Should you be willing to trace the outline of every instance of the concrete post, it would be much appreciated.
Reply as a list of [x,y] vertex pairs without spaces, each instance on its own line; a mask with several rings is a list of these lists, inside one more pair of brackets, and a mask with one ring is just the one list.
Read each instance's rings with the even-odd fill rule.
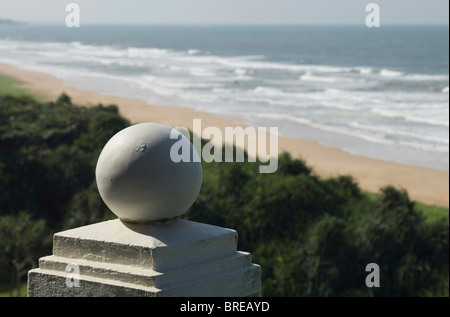
[[[202,180],[201,164],[191,143],[179,131],[157,124],[145,123],[129,127],[119,132],[105,145],[97,163],[96,178],[99,191],[105,203],[119,218],[57,233],[53,237],[53,255],[41,258],[38,268],[28,272],[28,297],[48,296],[259,296],[260,288],[260,267],[252,263],[250,254],[237,251],[237,233],[233,230],[177,218],[189,209],[198,195]],[[190,162],[173,160],[174,149],[190,150]]]

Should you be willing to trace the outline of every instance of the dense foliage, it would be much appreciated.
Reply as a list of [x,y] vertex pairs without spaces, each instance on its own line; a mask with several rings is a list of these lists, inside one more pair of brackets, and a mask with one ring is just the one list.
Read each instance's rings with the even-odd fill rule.
[[[262,267],[263,295],[268,296],[417,296],[448,293],[449,227],[448,221],[427,223],[422,213],[408,197],[407,192],[390,187],[383,188],[375,202],[363,193],[351,177],[343,176],[322,180],[300,160],[292,160],[288,154],[282,154],[279,161],[279,170],[273,174],[259,174],[255,163],[222,163],[204,165],[204,183],[199,197],[186,217],[236,229],[239,234],[239,248],[251,252],[255,263],[259,263]],[[380,270],[380,288],[368,288],[364,282],[369,273],[364,270],[369,263],[378,263]]]
[[38,102],[30,97],[0,96],[0,259],[0,281],[5,281],[11,276],[14,284],[18,286],[20,281],[31,266],[35,266],[39,256],[51,253],[51,238],[53,232],[98,221],[111,216],[98,194],[94,177],[95,164],[102,148],[112,135],[129,125],[128,121],[119,116],[117,106],[76,107],[72,105],[69,97],[64,94],[56,102],[44,103]]
[[[257,163],[203,163],[204,181],[199,197],[185,217],[194,220],[236,229],[239,234],[239,249],[253,253],[253,262],[262,265],[263,296],[408,296],[448,294],[449,221],[428,223],[405,192],[391,187],[383,188],[376,199],[369,199],[350,176],[321,179],[302,161],[284,154],[279,157],[279,170],[272,174],[259,174]],[[63,95],[54,103],[41,103],[27,97],[0,96],[0,280],[19,281],[39,257],[51,253],[51,234],[57,231],[103,220],[112,216],[98,194],[94,178],[94,168],[100,151],[110,137],[130,123],[120,117],[116,106],[72,107],[69,96]],[[366,288],[365,279],[368,274],[365,270],[367,263],[378,263],[381,273],[381,288]]]

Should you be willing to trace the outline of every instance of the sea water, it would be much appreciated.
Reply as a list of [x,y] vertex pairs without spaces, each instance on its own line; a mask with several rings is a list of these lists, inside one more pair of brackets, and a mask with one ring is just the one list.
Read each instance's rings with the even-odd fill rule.
[[357,154],[397,162],[447,170],[449,166],[449,26],[385,26],[378,28],[368,28],[364,25],[344,26],[193,26],[186,25],[170,26],[83,26],[79,28],[67,28],[63,25],[27,25],[23,26],[0,26],[0,62],[9,63],[21,68],[39,71],[56,76],[71,86],[119,96],[138,98],[153,104],[186,106],[227,117],[236,118],[247,124],[263,127],[278,127],[280,134],[309,139]]

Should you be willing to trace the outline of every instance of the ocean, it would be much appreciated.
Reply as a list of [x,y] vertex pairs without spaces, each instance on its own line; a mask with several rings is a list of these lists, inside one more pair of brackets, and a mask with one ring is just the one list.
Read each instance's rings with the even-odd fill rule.
[[379,28],[368,28],[364,25],[356,26],[196,26],[188,25],[166,26],[83,26],[75,29],[63,26],[27,25],[23,26],[0,26],[0,62],[12,64],[18,67],[50,74],[75,87],[108,94],[142,99],[152,104],[186,106],[226,117],[236,118],[244,123],[261,127],[278,127],[280,134],[314,140],[328,146],[339,148],[355,154],[391,161],[445,170],[449,170],[449,26],[383,26]]

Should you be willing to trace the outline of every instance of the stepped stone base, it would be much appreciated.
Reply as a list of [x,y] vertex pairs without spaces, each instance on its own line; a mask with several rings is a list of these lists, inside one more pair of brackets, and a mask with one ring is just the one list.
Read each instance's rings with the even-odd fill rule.
[[116,219],[61,232],[54,235],[53,255],[41,258],[39,262],[39,268],[29,271],[28,276],[28,297],[69,296],[184,296],[259,296],[261,274],[259,265],[252,264],[250,254],[236,250],[237,242],[237,234],[234,230],[178,219],[166,224],[154,224],[150,225],[125,223]]

